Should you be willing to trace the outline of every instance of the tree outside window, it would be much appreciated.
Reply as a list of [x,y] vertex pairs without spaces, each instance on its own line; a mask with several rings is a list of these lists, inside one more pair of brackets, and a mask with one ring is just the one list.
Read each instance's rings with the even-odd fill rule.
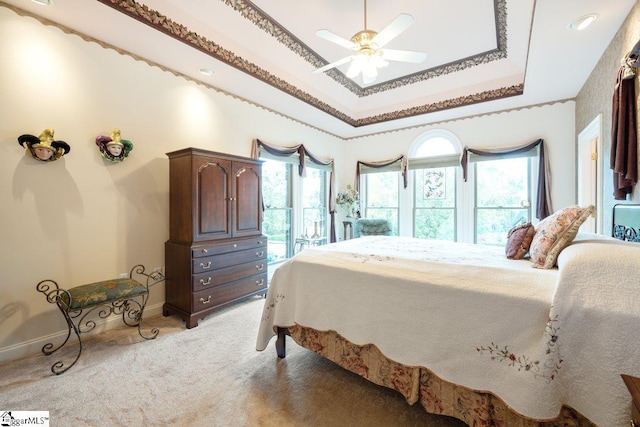
[[398,235],[399,217],[399,191],[401,174],[397,171],[387,171],[389,172],[371,173],[365,174],[366,202],[364,216],[368,218],[383,219],[390,221],[393,235]]
[[292,256],[293,252],[292,245],[292,197],[291,193],[292,165],[284,162],[268,160],[263,163],[262,176],[263,183],[262,190],[264,207],[263,232],[268,238],[268,264],[283,261]]
[[476,162],[475,166],[476,200],[476,243],[496,245],[505,245],[507,238],[507,232],[516,225],[523,222],[529,222],[531,217],[530,202],[530,187],[529,183],[530,157],[520,157]]

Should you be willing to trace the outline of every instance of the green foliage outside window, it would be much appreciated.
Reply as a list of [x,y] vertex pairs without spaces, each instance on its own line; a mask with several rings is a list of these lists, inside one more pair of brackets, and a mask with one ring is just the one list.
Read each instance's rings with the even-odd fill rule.
[[456,236],[455,231],[455,210],[456,190],[455,167],[418,170],[414,171],[414,237],[454,241]]

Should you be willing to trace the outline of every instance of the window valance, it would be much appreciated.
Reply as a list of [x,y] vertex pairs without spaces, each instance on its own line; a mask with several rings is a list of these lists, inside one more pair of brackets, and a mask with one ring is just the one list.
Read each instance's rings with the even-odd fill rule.
[[540,220],[548,216],[552,213],[550,193],[550,176],[548,164],[548,157],[545,153],[544,143],[543,139],[539,139],[531,143],[517,147],[494,149],[475,149],[464,146],[460,161],[463,171],[463,177],[466,182],[467,178],[467,167],[472,155],[494,159],[501,159],[518,156],[534,155],[536,148],[539,161],[538,174],[538,183],[537,202],[536,217]]
[[362,174],[386,172],[391,171],[401,171],[403,178],[403,182],[404,188],[407,188],[408,181],[407,174],[407,164],[405,155],[402,155],[396,158],[390,160],[376,161],[372,162],[358,161],[356,171],[355,189],[360,193],[360,177]]

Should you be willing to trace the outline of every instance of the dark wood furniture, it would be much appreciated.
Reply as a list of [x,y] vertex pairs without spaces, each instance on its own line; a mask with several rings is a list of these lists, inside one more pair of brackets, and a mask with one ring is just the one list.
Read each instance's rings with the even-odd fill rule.
[[630,423],[631,427],[640,426],[640,378],[638,378],[623,374],[621,376],[627,387],[631,395],[632,399],[632,413]]
[[165,244],[166,290],[163,315],[177,314],[185,321],[188,329],[197,326],[199,320],[215,309],[258,294],[265,294],[267,289],[267,238],[262,234],[261,161],[194,148],[188,148],[166,154],[170,161],[170,228],[169,239]]

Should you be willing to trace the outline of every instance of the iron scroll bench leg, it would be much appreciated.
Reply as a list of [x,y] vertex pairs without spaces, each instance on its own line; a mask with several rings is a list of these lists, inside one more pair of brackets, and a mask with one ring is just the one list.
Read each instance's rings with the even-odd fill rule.
[[89,315],[97,310],[98,318],[105,319],[113,314],[121,315],[125,325],[137,328],[140,336],[145,339],[154,339],[159,333],[158,328],[152,328],[149,334],[145,335],[141,330],[142,316],[148,299],[150,287],[165,280],[160,272],[145,273],[145,266],[137,265],[130,270],[129,278],[114,279],[78,286],[67,290],[60,288],[55,281],[48,279],[39,282],[36,287],[37,291],[43,293],[49,303],[56,304],[63,315],[68,327],[66,338],[61,344],[54,348],[54,344],[50,343],[43,345],[42,352],[48,356],[61,349],[69,340],[72,330],[78,339],[79,349],[75,358],[68,366],[61,360],[54,363],[50,369],[54,374],[62,374],[72,367],[79,360],[83,347],[81,335],[89,332],[95,328],[97,322]]

